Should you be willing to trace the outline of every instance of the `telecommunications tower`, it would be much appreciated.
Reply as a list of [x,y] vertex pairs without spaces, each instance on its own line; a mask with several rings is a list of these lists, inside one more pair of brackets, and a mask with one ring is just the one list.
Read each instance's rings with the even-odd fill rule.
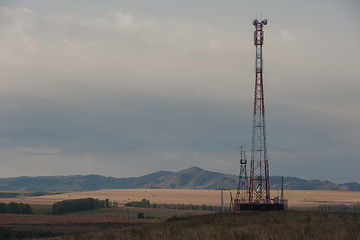
[[264,25],[267,25],[267,19],[261,20],[256,19],[251,23],[255,26],[254,37],[254,44],[256,48],[255,73],[255,87],[254,100],[253,117],[252,140],[252,144],[249,189],[249,203],[253,203],[270,204],[269,168],[267,154],[266,134],[265,123],[265,108],[264,101],[263,78],[263,69],[262,48],[264,40],[264,34],[262,29]]
[[247,166],[247,161],[245,151],[244,152],[241,146],[240,168],[240,172],[238,181],[238,185],[236,199],[237,199],[242,203],[244,203],[248,201],[248,196],[249,186],[248,182],[247,169],[246,164]]
[[255,88],[253,113],[252,144],[250,170],[249,178],[247,178],[246,169],[246,162],[247,164],[245,153],[241,151],[240,171],[238,189],[236,198],[234,201],[234,211],[251,210],[284,210],[287,206],[287,201],[281,197],[281,203],[278,197],[271,199],[270,196],[269,169],[267,154],[266,132],[265,123],[265,107],[264,100],[263,77],[263,69],[262,48],[264,40],[263,26],[267,24],[267,19],[261,20],[256,19],[251,23],[255,26],[254,37],[254,44],[256,48],[255,73]]
[[245,152],[241,146],[240,168],[240,172],[239,175],[237,191],[236,197],[234,201],[234,211],[241,211],[241,205],[247,203],[248,203],[249,197],[248,199],[249,188],[247,170],[247,161]]

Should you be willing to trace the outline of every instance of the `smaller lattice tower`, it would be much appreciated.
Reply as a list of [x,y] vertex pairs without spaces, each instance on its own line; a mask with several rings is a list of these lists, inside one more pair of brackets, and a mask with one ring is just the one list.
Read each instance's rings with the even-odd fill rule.
[[240,172],[239,176],[238,183],[236,198],[237,199],[242,203],[244,203],[248,201],[248,194],[249,188],[247,172],[247,160],[245,152],[241,146],[240,168]]
[[241,211],[242,209],[242,205],[247,204],[248,204],[249,192],[249,181],[247,173],[247,160],[245,152],[241,146],[240,168],[237,191],[236,197],[234,201],[233,207],[235,212]]

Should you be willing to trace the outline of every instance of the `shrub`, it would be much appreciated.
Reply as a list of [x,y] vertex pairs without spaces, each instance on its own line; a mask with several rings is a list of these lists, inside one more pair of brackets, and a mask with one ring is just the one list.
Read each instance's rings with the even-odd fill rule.
[[88,210],[92,210],[100,208],[107,208],[112,206],[112,204],[109,200],[109,199],[104,200],[100,200],[91,198],[84,198],[82,199],[78,199],[66,200],[59,202],[54,203],[52,207],[52,214],[55,215],[71,212],[84,211]]
[[[155,207],[153,206],[155,205],[151,205],[149,200],[145,199],[140,200],[142,201],[134,201],[126,203],[125,206],[130,207],[135,207],[150,208],[151,206]],[[157,206],[156,204],[155,206]]]

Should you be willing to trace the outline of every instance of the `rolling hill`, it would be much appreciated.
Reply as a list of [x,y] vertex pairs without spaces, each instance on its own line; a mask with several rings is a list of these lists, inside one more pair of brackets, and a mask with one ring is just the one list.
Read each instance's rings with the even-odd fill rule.
[[[237,189],[238,176],[208,171],[195,166],[190,168],[182,170],[178,172],[164,171],[160,171],[139,177],[121,178],[108,177],[97,175],[87,175],[55,176],[25,177],[4,178],[0,178],[0,190],[13,190],[44,191],[85,191],[107,189],[134,189],[138,188],[161,189],[218,189],[222,188],[227,189]],[[360,184],[355,182],[340,184],[333,183],[329,181],[313,180],[308,180],[292,177],[284,177],[284,183],[285,189],[292,190],[345,190],[360,191]],[[277,176],[271,176],[270,181],[272,189],[280,189],[281,177]]]

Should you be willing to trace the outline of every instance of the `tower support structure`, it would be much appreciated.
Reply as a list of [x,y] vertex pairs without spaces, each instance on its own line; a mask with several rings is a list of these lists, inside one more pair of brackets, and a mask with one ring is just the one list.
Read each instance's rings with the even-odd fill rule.
[[234,210],[236,211],[240,211],[241,209],[241,204],[247,203],[248,202],[249,190],[249,185],[247,171],[247,160],[245,152],[241,146],[240,168],[240,172],[239,175],[237,191],[236,198],[234,201]]
[[[246,158],[245,153],[241,150],[240,171],[238,189],[236,198],[234,201],[234,211],[249,210],[284,210],[284,204],[286,200],[279,202],[279,197],[272,199],[270,197],[269,166],[267,152],[266,132],[265,121],[265,104],[264,95],[263,72],[263,51],[262,47],[264,42],[264,37],[263,26],[267,25],[267,19],[261,20],[256,19],[251,23],[255,26],[254,37],[254,44],[256,48],[255,63],[255,87],[253,113],[252,138],[252,143],[250,165],[250,171],[249,178],[247,178],[246,169]],[[244,187],[247,190],[243,191]]]
[[263,26],[268,24],[266,19],[260,21],[256,19],[252,22],[255,27],[254,36],[254,44],[256,48],[255,73],[255,86],[254,99],[253,116],[252,139],[251,162],[250,167],[249,190],[249,203],[270,204],[270,194],[269,171],[267,152],[265,117],[265,107],[263,83],[263,53],[262,48],[264,40]]
[[238,199],[243,203],[248,201],[248,195],[249,187],[247,171],[247,160],[246,156],[245,151],[244,152],[241,146],[240,168],[240,172],[239,175],[237,191],[236,199]]

